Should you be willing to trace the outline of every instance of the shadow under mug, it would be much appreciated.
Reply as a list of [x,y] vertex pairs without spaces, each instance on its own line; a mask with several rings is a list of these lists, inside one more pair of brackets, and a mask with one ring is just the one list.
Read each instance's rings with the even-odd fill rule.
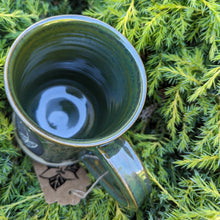
[[132,125],[137,119],[145,102],[146,88],[146,79],[144,67],[139,56],[127,39],[112,27],[98,20],[80,15],[62,15],[45,19],[34,24],[25,30],[14,42],[8,54],[5,65],[4,75],[6,94],[14,112],[14,121],[16,138],[19,145],[30,157],[39,162],[51,166],[58,166],[71,164],[80,159],[95,178],[100,178],[107,170],[107,174],[100,181],[104,188],[118,201],[121,206],[131,209],[137,209],[150,193],[151,186],[145,170],[141,162],[127,141],[121,137]]

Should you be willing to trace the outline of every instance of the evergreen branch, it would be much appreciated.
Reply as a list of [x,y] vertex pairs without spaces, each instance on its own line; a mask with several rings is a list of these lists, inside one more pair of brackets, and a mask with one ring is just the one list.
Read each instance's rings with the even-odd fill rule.
[[124,216],[124,212],[123,214],[121,210],[119,207],[118,203],[116,203],[116,214],[114,218],[111,220],[128,220],[128,218],[125,214]]
[[1,154],[2,158],[0,156],[0,185],[4,186],[5,183],[7,183],[8,178],[11,172],[12,172],[12,168],[13,164],[11,161],[11,159],[12,155],[14,156],[12,153],[11,155],[7,155],[9,154],[9,151],[6,155],[8,156],[6,156],[3,154]]
[[210,209],[212,208],[198,208],[197,210],[184,212],[184,214],[181,210],[177,210],[171,211],[171,212],[167,214],[169,220],[183,220],[181,219],[190,220],[195,219],[212,220],[219,220],[220,212],[220,211],[216,210],[214,209],[216,208]]
[[[194,77],[196,76],[192,74],[196,72],[207,72],[206,66],[204,64],[204,50],[203,48],[199,48],[197,47],[192,50],[184,47],[178,52],[178,55],[175,51],[175,54],[168,53],[164,53],[163,56],[163,57],[166,61],[167,62],[171,63],[171,65],[169,65],[174,67],[177,66],[181,68],[186,72],[186,74],[190,74]],[[168,64],[163,65],[166,67],[167,65]],[[184,70],[189,70],[187,71]],[[200,80],[199,83],[200,85]]]
[[204,93],[213,86],[215,87],[215,80],[217,80],[217,79],[220,75],[220,67],[218,67],[220,66],[216,67],[209,71],[206,75],[207,78],[208,76],[208,79],[204,85],[199,87],[200,88],[197,88],[195,92],[189,97],[189,102],[192,102],[196,100],[199,96],[204,95]]
[[216,186],[216,185],[213,181],[213,180],[208,181],[210,182],[205,182],[205,180],[197,173],[199,172],[196,172],[194,177],[190,179],[196,184],[193,186],[196,191],[202,194],[205,194],[215,198],[215,200],[220,200],[220,193]]
[[198,137],[198,138],[195,142],[195,149],[201,152],[205,150],[210,151],[210,149],[212,149],[211,153],[212,152],[219,150],[220,138],[220,112],[218,104],[213,105],[212,103],[211,107],[212,106],[207,112],[208,116],[203,126],[200,128],[201,132]]
[[187,108],[184,108],[183,112],[184,112],[182,120],[183,125],[182,127],[182,131],[179,132],[179,139],[178,150],[182,151],[185,150],[188,145],[191,141],[190,140],[189,133],[192,133],[194,129],[197,117],[200,112],[199,109],[200,108],[195,106],[191,106]]
[[[183,195],[179,197],[183,197],[181,198],[180,199],[180,203],[182,203],[189,207],[190,207],[190,209],[195,206],[195,205],[194,201],[189,198],[193,197],[194,192],[193,187],[192,187],[194,183],[193,182],[192,180],[186,179],[188,180],[184,179],[180,181],[179,185],[182,187],[178,192],[180,194],[182,193]],[[185,189],[183,192],[182,189]]]
[[188,135],[189,131],[188,126],[187,127],[186,123],[184,123],[182,129],[183,130],[179,132],[180,144],[179,142],[178,149],[181,153],[182,152],[185,150],[190,142],[190,139]]
[[143,141],[149,140],[154,141],[158,140],[158,138],[159,136],[155,134],[142,134],[138,133],[128,132],[130,136],[133,136],[131,137],[135,140],[134,141],[144,142]]
[[[184,80],[184,84],[187,81],[194,84],[195,85],[200,85],[201,83],[200,81],[195,78],[195,76],[194,76],[189,72],[184,71],[180,66],[176,66],[175,68],[170,66],[169,67],[163,66],[165,67],[160,68],[160,70],[167,73],[167,79],[172,79],[177,78],[182,81]],[[182,76],[180,77],[177,76]]]
[[[1,69],[4,65],[6,58],[5,52],[3,50],[0,55],[0,67]],[[0,49],[1,51],[1,47]]]
[[187,156],[184,156],[184,159],[182,160],[178,160],[174,162],[174,164],[185,167],[189,169],[193,169],[197,167],[198,168],[202,169],[206,169],[208,168],[209,170],[216,171],[219,167],[220,163],[220,159],[219,155],[203,155],[199,156],[195,155],[191,155]]
[[154,10],[156,8],[159,10],[172,10],[176,11],[188,9],[188,7],[186,6],[184,6],[180,4],[177,4],[175,1],[175,3],[159,4],[156,3],[154,6],[155,7],[149,7],[149,10]]
[[[219,27],[220,29],[220,24],[219,26],[220,20],[220,15],[219,4],[214,3],[216,2],[210,2],[212,3],[205,1],[207,0],[202,0],[203,3],[208,9],[210,13],[209,15],[210,17],[208,21],[208,25],[206,27],[207,29],[205,33],[204,32],[205,40],[213,45],[211,46],[213,47],[215,43],[216,39],[219,36],[220,32]],[[212,51],[211,51],[210,57],[212,60],[213,56],[213,51]],[[214,49],[212,47],[212,50]],[[216,50],[215,48],[214,50]],[[205,29],[205,26],[204,27]]]
[[148,174],[151,179],[162,191],[168,198],[171,201],[175,204],[176,204],[178,208],[186,212],[187,212],[188,209],[180,205],[178,201],[162,186],[154,175],[154,174],[151,173],[147,167],[146,169]]
[[9,147],[5,148],[1,147],[3,148],[0,148],[0,152],[3,156],[3,154],[7,154],[15,156],[18,156],[19,154],[14,147],[12,148],[7,148]]
[[208,2],[205,0],[201,0],[204,4],[217,18],[220,23],[219,8],[219,4],[217,4],[213,1],[212,3]]
[[149,60],[146,64],[146,72],[149,73],[148,76],[148,85],[149,83],[148,96],[150,97],[154,95],[155,95],[155,90],[158,89],[159,85],[161,82],[163,78],[162,73],[160,70],[163,64],[162,62],[162,58],[161,54],[157,56],[150,56]]
[[43,219],[43,220],[47,220],[49,217],[50,209],[48,204],[47,206],[47,210]]
[[[88,202],[87,205],[86,210],[87,210],[86,214],[83,219],[83,220],[98,219],[104,219],[108,220],[115,219],[121,219],[125,220],[129,219],[127,217],[118,206],[116,201],[115,201],[106,193],[105,193],[100,189],[95,188],[92,192],[93,196]],[[102,217],[105,216],[105,218]]]
[[176,125],[180,124],[181,121],[180,116],[180,111],[183,111],[183,101],[180,95],[180,93],[181,85],[177,85],[177,86],[170,88],[166,91],[166,95],[172,94],[172,95],[167,102],[167,104],[163,109],[163,113],[166,118],[169,118],[167,125],[167,127],[171,133],[171,137],[174,138],[176,134]]
[[132,21],[133,18],[135,21],[136,17],[137,11],[134,6],[134,0],[131,0],[131,2],[128,9],[125,14],[126,15],[124,15],[120,18],[118,23],[116,27],[116,29],[121,30],[122,28],[122,34],[126,36],[127,36],[128,31],[127,27],[128,23]]
[[31,23],[31,18],[36,18],[36,15],[34,14],[28,14],[28,15],[23,13],[23,11],[19,10],[17,10],[11,13],[1,12],[0,13],[0,21],[5,22],[13,26],[16,26],[16,20],[19,19],[24,19],[29,23]]
[[[23,197],[24,198],[20,200],[16,202],[1,206],[0,205],[0,210],[12,209],[16,206],[21,205],[19,204],[25,203],[32,200],[36,198],[43,198],[44,196],[42,192],[34,195]],[[20,197],[22,198],[22,196]]]
[[14,127],[13,127],[12,123],[10,123],[7,117],[5,117],[1,111],[0,114],[0,140],[4,140],[6,138],[9,140],[13,139],[12,138],[13,131]]
[[14,184],[11,180],[8,185],[5,186],[2,191],[3,191],[1,197],[0,197],[2,202],[5,203],[9,202],[14,199],[16,195],[20,195],[19,194],[15,186],[14,185]]
[[139,38],[135,46],[135,47],[137,50],[139,52],[148,45],[151,40],[150,37],[154,31],[155,27],[157,23],[162,23],[164,22],[162,16],[162,15],[166,13],[166,11],[163,11],[155,15],[154,16],[150,21],[149,18],[145,18],[144,25],[140,30],[141,34],[141,38]]
[[210,148],[210,137],[212,137],[213,133],[213,131],[211,130],[203,130],[201,136],[198,137],[202,140],[197,140],[195,144],[195,150],[197,150],[201,152],[203,151],[203,147],[206,146],[208,148]]

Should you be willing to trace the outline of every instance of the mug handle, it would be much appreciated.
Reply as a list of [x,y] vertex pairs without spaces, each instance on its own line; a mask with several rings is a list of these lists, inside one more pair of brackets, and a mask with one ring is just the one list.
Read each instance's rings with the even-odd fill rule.
[[89,172],[97,179],[101,176],[103,176],[100,181],[100,183],[105,189],[108,192],[115,198],[122,207],[132,210],[137,210],[145,199],[150,194],[151,190],[151,185],[146,171],[140,160],[128,142],[124,138],[120,138],[106,145],[96,147],[86,155],[82,156],[82,160],[86,166]]

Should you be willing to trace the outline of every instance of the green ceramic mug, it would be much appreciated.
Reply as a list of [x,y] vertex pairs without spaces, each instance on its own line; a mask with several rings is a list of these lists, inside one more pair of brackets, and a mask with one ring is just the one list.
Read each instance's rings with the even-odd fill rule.
[[50,166],[68,165],[78,160],[82,160],[90,172],[97,178],[107,171],[107,173],[100,181],[107,191],[124,207],[131,209],[137,209],[142,203],[150,192],[151,186],[143,165],[127,141],[121,137],[132,125],[138,117],[145,102],[146,88],[146,79],[144,67],[138,54],[126,38],[110,26],[98,20],[80,15],[62,15],[45,19],[34,24],[20,34],[12,46],[6,59],[4,76],[6,92],[10,103],[14,111],[14,121],[16,138],[20,147],[33,159]]

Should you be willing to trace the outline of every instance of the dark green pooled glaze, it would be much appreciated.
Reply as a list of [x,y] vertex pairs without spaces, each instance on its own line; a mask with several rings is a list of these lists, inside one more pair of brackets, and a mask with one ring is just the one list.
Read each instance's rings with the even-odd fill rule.
[[[105,187],[122,205],[133,209],[138,207],[149,192],[150,185],[143,167],[132,149],[121,139],[117,140],[122,134],[130,128],[137,118],[144,104],[146,92],[146,79],[144,67],[138,54],[129,42],[118,32],[110,26],[98,20],[78,15],[63,15],[45,19],[31,26],[18,37],[12,46],[7,57],[4,76],[6,92],[11,105],[15,113],[14,120],[17,141],[23,150],[32,158],[42,163],[55,166],[71,163],[76,160],[81,159],[89,153],[96,155],[99,162],[84,160],[90,172],[97,178],[104,170],[108,170],[109,174],[102,182]],[[118,162],[114,162],[117,154]]]

